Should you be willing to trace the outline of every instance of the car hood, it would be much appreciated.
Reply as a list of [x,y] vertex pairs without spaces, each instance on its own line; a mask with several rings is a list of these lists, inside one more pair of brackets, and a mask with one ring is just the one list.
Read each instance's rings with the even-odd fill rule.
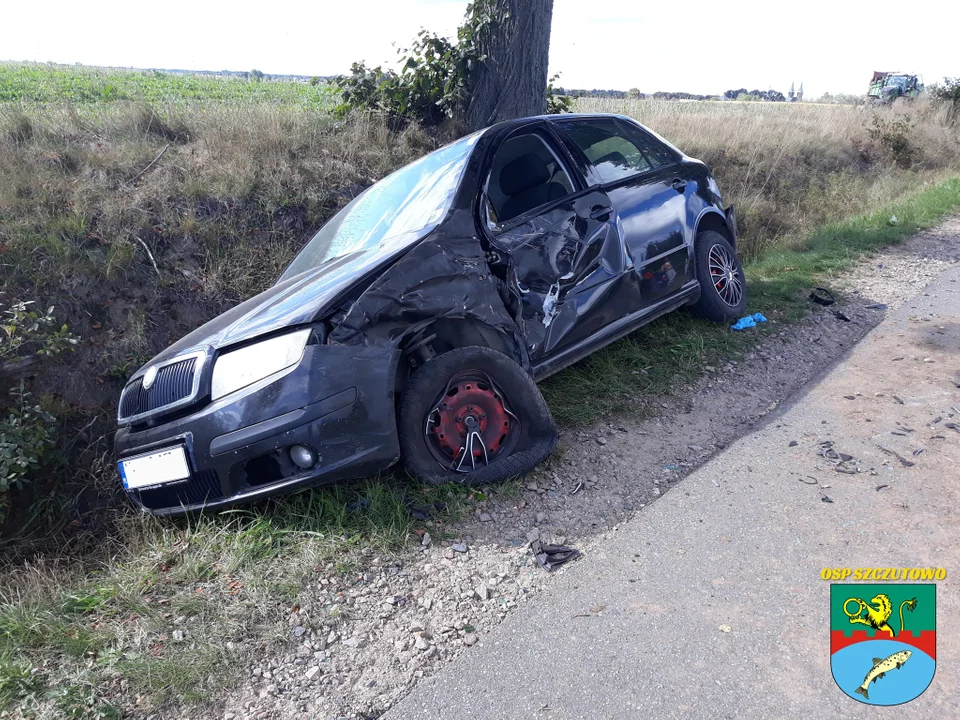
[[219,349],[283,329],[312,322],[350,288],[393,255],[399,254],[404,248],[392,247],[393,253],[361,252],[347,254],[277,284],[211,320],[169,347],[155,357],[145,366],[199,349]]

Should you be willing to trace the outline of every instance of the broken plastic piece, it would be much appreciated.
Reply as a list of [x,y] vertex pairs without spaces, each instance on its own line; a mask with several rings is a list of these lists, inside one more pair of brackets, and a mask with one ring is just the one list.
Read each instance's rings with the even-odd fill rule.
[[580,557],[581,553],[576,549],[568,546],[560,545],[543,545],[540,540],[536,540],[531,543],[531,548],[538,564],[546,570],[551,571],[557,567],[565,563]]
[[847,322],[851,322],[851,318],[841,311],[839,310],[833,310],[832,312],[835,317],[839,320]]
[[817,287],[812,290],[808,297],[814,302],[821,305],[826,306],[832,305],[836,302],[834,297],[831,292],[826,289],[821,287]]

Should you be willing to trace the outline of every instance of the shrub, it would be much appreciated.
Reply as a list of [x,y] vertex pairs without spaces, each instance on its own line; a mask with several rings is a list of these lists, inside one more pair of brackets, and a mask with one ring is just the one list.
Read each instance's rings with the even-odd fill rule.
[[342,113],[352,109],[380,112],[401,120],[415,120],[427,125],[436,125],[448,118],[456,117],[464,110],[469,90],[470,75],[474,65],[485,59],[480,50],[480,41],[501,18],[496,15],[493,0],[476,0],[468,6],[465,21],[457,30],[457,43],[422,29],[409,49],[401,51],[401,69],[399,73],[379,67],[369,68],[362,62],[352,64],[350,76],[339,76],[333,81],[341,90],[344,103],[337,109]]
[[942,83],[935,84],[930,87],[930,92],[934,99],[938,102],[948,106],[949,110],[949,120],[954,123],[960,116],[960,77],[951,78],[945,77]]
[[872,117],[872,126],[867,128],[868,135],[882,147],[889,152],[895,162],[902,167],[908,167],[912,162],[915,150],[911,141],[911,119],[909,115],[897,116],[886,118],[882,117],[878,114]]
[[[481,44],[489,32],[506,17],[497,10],[493,0],[476,0],[468,5],[465,20],[458,29],[456,43],[427,30],[421,30],[409,49],[401,50],[400,72],[380,67],[368,67],[362,62],[352,64],[350,75],[335,77],[334,84],[340,89],[343,101],[337,110],[341,115],[351,110],[374,111],[402,121],[414,121],[430,126],[439,124],[447,119],[460,117],[465,110],[470,91],[472,73],[477,64],[487,59],[481,52]],[[547,113],[570,112],[573,100],[553,86],[559,75],[553,75],[546,89]]]
[[553,114],[568,113],[572,111],[573,102],[573,98],[560,92],[556,89],[554,83],[559,79],[560,75],[558,72],[549,79],[546,91],[547,101],[547,114]]
[[[55,417],[32,400],[24,379],[20,378],[19,384],[9,390],[10,401],[0,403],[3,416],[0,420],[0,493],[4,493],[12,487],[20,487],[27,481],[32,473],[41,467],[43,459],[54,443]],[[68,333],[66,325],[57,326],[51,307],[44,313],[33,310],[30,302],[16,302],[4,312],[2,344],[0,344],[0,367],[5,375],[22,374],[39,357],[55,355],[74,346],[77,341]]]
[[54,445],[54,425],[57,418],[29,400],[32,394],[25,390],[25,383],[21,380],[20,385],[9,390],[13,401],[7,404],[7,416],[0,421],[0,494],[14,487],[19,487],[27,480],[29,475],[40,468],[44,456]]

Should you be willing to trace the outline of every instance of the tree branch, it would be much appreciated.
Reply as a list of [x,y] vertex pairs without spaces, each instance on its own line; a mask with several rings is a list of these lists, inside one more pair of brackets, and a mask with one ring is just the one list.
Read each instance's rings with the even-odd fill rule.
[[168,143],[158,155],[142,170],[129,181],[129,182],[133,183],[143,175],[155,165],[163,156],[169,148],[170,144]]
[[142,245],[148,256],[152,264],[154,269],[158,276],[160,275],[159,269],[152,253],[147,245],[144,240],[143,240],[137,236],[134,236],[137,241]]

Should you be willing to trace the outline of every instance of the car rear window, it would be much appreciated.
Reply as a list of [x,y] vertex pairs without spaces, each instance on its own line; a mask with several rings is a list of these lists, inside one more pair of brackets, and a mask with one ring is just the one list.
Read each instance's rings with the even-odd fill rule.
[[480,133],[475,133],[432,153],[398,170],[365,190],[328,221],[304,247],[283,273],[281,281],[316,267],[335,258],[391,244],[400,244],[424,235],[434,228],[444,216],[450,205],[472,149]]

